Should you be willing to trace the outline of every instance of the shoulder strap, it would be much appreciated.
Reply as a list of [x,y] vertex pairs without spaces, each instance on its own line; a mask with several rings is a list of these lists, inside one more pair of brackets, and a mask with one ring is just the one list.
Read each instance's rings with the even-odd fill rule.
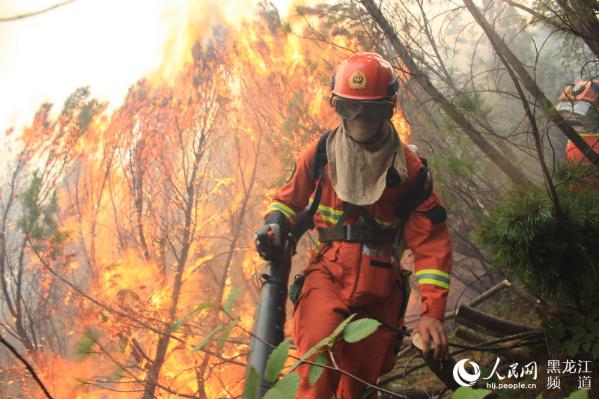
[[313,180],[319,180],[322,176],[322,174],[324,167],[328,162],[326,150],[326,145],[327,139],[331,132],[331,130],[322,135],[319,140],[316,149],[314,160],[310,171],[310,175]]
[[432,194],[433,188],[432,180],[429,169],[423,164],[421,169],[419,171],[414,184],[409,188],[407,192],[402,195],[397,204],[395,210],[395,215],[398,219],[405,220],[413,210],[417,208],[421,204]]
[[311,217],[315,214],[319,206],[322,194],[322,187],[321,180],[324,167],[328,161],[326,151],[326,141],[331,132],[330,130],[321,136],[317,144],[315,155],[310,172],[311,179],[318,181],[315,191],[314,198],[310,207],[308,213]]
[[312,179],[318,181],[314,194],[313,200],[309,208],[301,212],[295,224],[292,229],[292,235],[297,242],[304,233],[314,227],[313,218],[317,210],[321,200],[322,194],[322,184],[321,182],[322,172],[327,162],[326,149],[326,140],[330,133],[330,131],[321,136],[317,145],[314,161],[309,172]]

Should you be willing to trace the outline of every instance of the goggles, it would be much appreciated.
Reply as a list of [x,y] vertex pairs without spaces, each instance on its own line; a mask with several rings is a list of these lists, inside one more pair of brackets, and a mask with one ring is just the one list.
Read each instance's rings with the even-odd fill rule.
[[593,113],[593,107],[589,102],[583,101],[561,101],[556,105],[556,110],[560,112],[572,114],[580,116],[587,116]]
[[359,116],[368,121],[382,121],[390,119],[393,114],[395,103],[388,100],[375,100],[371,101],[351,100],[339,97],[333,97],[331,100],[336,112],[345,120],[354,120]]
[[557,104],[556,109],[575,129],[583,130],[586,134],[586,131],[594,131],[599,129],[599,109],[594,106],[590,103],[585,101],[562,101]]

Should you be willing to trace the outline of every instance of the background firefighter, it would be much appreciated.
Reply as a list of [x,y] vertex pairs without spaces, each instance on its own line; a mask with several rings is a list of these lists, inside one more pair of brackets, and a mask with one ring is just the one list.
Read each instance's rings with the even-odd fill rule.
[[[401,309],[405,301],[402,294],[399,261],[391,248],[402,225],[405,244],[414,252],[416,277],[422,299],[421,319],[412,332],[421,333],[426,353],[432,345],[436,359],[447,355],[447,338],[442,324],[448,291],[452,249],[443,203],[433,190],[430,174],[418,156],[402,144],[391,120],[395,108],[398,80],[390,64],[376,53],[356,53],[339,66],[331,83],[331,103],[342,120],[336,128],[314,142],[299,156],[294,173],[275,195],[265,220],[273,232],[256,241],[258,250],[267,260],[271,247],[283,243],[298,213],[308,206],[315,189],[322,191],[313,222],[318,229],[320,245],[304,271],[304,284],[295,303],[293,338],[301,355],[331,333],[341,321],[353,313],[377,319],[392,328],[382,327],[364,340],[351,344],[340,341],[332,351],[339,367],[371,383],[376,383],[378,377],[392,368],[395,362],[395,351],[399,345],[395,328],[402,326]],[[297,398],[330,399],[334,393],[339,399],[359,398],[364,388],[362,383],[327,369],[312,387],[308,380],[309,365],[303,365],[298,368],[301,380]],[[410,203],[419,204],[410,214]]]
[[[560,96],[559,101],[556,108],[559,112],[594,151],[599,151],[599,82],[596,78],[586,81],[578,81],[574,84],[568,84]],[[566,155],[567,161],[576,164],[581,163],[590,164],[585,157],[569,139],[566,150]]]

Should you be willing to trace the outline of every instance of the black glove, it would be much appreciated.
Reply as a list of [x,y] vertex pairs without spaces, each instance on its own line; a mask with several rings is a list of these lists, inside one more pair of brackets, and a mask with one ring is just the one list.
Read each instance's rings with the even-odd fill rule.
[[265,260],[271,260],[275,249],[283,247],[289,233],[290,226],[285,216],[280,211],[273,211],[266,219],[267,225],[263,226],[256,231],[255,238],[256,248],[260,256]]
[[260,227],[256,232],[255,237],[256,248],[260,256],[265,260],[271,260],[274,249],[278,247],[282,247],[283,239],[281,232],[282,230],[279,224],[274,223]]

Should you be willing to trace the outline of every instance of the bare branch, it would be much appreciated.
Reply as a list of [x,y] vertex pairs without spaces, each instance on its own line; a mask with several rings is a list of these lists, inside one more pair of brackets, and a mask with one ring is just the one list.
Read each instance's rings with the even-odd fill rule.
[[36,16],[72,3],[76,0],[66,0],[66,1],[53,5],[43,9],[14,16],[8,17],[0,17],[0,22],[10,22],[20,20],[31,17]]
[[53,398],[29,362],[18,352],[14,346],[13,346],[0,335],[0,343],[7,347],[12,354],[22,363],[23,363],[43,392],[48,399],[53,399]]

